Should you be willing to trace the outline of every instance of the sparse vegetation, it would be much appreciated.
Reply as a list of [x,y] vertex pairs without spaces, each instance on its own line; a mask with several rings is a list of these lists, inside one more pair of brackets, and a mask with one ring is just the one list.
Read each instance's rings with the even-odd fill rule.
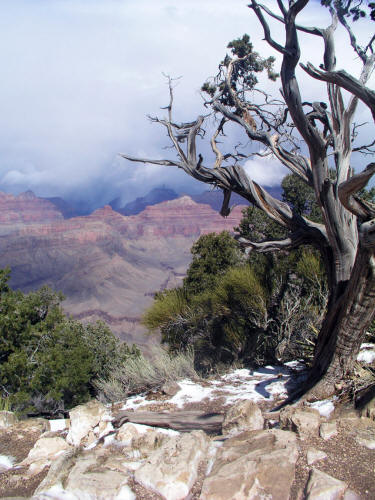
[[100,399],[108,402],[124,400],[130,395],[140,393],[147,391],[160,389],[165,382],[188,378],[196,378],[197,375],[194,369],[194,354],[192,349],[188,349],[182,353],[170,353],[166,350],[157,346],[153,350],[150,358],[146,358],[142,355],[129,357],[127,360],[112,370],[109,377],[103,378],[99,378],[95,383]]

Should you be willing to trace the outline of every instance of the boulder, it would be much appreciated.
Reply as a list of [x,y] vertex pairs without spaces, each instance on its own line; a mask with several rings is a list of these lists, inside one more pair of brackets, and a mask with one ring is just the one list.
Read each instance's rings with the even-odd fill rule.
[[337,425],[336,421],[332,421],[330,422],[326,422],[321,424],[319,429],[320,437],[321,437],[325,440],[327,440],[337,435],[338,434]]
[[183,499],[188,495],[190,490],[197,478],[199,464],[205,457],[208,449],[209,439],[203,431],[193,431],[193,432],[170,438],[166,441],[157,449],[152,452],[146,462],[135,471],[134,477],[143,486],[159,494],[167,500],[178,500]]
[[140,436],[132,439],[131,445],[134,450],[138,450],[140,456],[147,456],[155,450],[161,447],[162,443],[169,437],[167,435],[157,431],[158,430],[152,430],[151,432],[147,432]]
[[180,390],[181,389],[180,385],[177,382],[171,381],[167,382],[165,382],[163,386],[161,388],[161,392],[168,396],[172,397],[176,395]]
[[355,438],[358,444],[365,447],[369,449],[375,449],[375,428],[363,428],[365,429],[360,429],[356,431],[356,435]]
[[0,411],[0,429],[9,427],[17,423],[18,419],[14,413],[9,411]]
[[226,440],[218,450],[211,470],[203,482],[200,500],[249,500],[263,498],[272,498],[280,500],[286,500],[290,498],[290,491],[295,475],[295,465],[298,455],[296,436],[293,432],[271,429],[243,433]]
[[40,459],[48,458],[52,458],[61,453],[71,448],[62,437],[42,437],[37,440],[33,447],[30,451],[27,458],[22,462],[24,464],[33,462]]
[[85,441],[85,444],[89,444],[102,434],[100,427],[95,434],[94,429],[102,422],[106,422],[105,426],[110,422],[111,416],[109,411],[103,404],[96,400],[93,400],[85,404],[80,405],[74,408],[69,412],[70,418],[70,428],[66,439],[68,443],[74,446],[78,446]]
[[301,408],[287,407],[280,411],[280,427],[284,429],[288,429],[296,432],[301,439],[303,439],[310,435],[318,435],[320,424],[320,414],[316,409],[310,408]]
[[62,437],[42,437],[36,441],[36,442],[26,458],[18,465],[29,467],[28,472],[29,475],[34,475],[40,472],[60,455],[70,449],[71,447]]
[[347,488],[346,483],[314,468],[310,472],[309,479],[306,488],[306,500],[338,500],[342,498]]
[[79,454],[68,452],[53,464],[46,477],[38,487],[32,498],[36,500],[59,500],[64,498],[71,500],[117,500],[121,499],[128,500],[135,500],[136,496],[128,485],[129,479],[128,470],[122,464],[124,457],[113,452],[109,453],[102,449]]
[[261,430],[264,426],[264,420],[261,411],[255,403],[249,400],[245,400],[239,402],[231,407],[225,415],[222,427],[223,434],[229,434],[249,430]]
[[316,462],[327,458],[327,454],[321,450],[319,450],[315,448],[309,448],[307,451],[307,464],[310,465],[314,464]]
[[149,428],[145,426],[139,424],[125,423],[119,429],[116,435],[116,440],[120,441],[124,445],[130,446],[133,438],[137,438],[147,432]]

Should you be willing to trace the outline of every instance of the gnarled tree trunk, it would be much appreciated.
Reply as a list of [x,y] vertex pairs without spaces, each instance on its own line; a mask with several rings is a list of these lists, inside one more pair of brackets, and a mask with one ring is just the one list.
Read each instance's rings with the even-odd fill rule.
[[[266,213],[271,219],[284,227],[289,232],[286,239],[279,241],[252,242],[239,238],[240,243],[256,251],[263,252],[291,249],[304,244],[312,245],[320,251],[326,268],[329,290],[327,313],[317,340],[312,370],[303,391],[310,390],[309,395],[320,398],[332,394],[337,384],[350,373],[367,328],[374,316],[375,304],[375,205],[360,199],[357,194],[364,187],[375,172],[375,163],[371,163],[358,174],[354,174],[350,164],[352,152],[374,153],[372,144],[354,147],[356,132],[353,120],[359,99],[365,103],[375,118],[375,92],[365,86],[375,65],[374,36],[364,49],[358,44],[343,7],[344,2],[333,2],[330,8],[331,24],[327,28],[307,27],[296,24],[296,18],[310,0],[290,0],[288,9],[281,0],[276,2],[279,11],[278,15],[255,0],[251,0],[250,6],[264,29],[264,38],[282,57],[281,76],[284,105],[279,113],[272,112],[275,101],[267,95],[261,104],[252,101],[254,78],[244,79],[244,64],[255,57],[250,45],[246,48],[244,39],[235,41],[246,49],[239,55],[232,48],[233,57],[227,56],[222,64],[214,86],[209,88],[210,99],[205,103],[220,117],[218,126],[211,139],[211,147],[216,160],[212,168],[206,167],[202,155],[197,158],[196,141],[202,131],[205,117],[201,116],[192,122],[178,124],[172,119],[173,87],[170,79],[170,102],[167,108],[169,118],[152,120],[165,126],[178,159],[152,160],[122,155],[129,160],[178,167],[194,178],[222,189],[224,194],[222,215],[228,215],[231,191],[237,193]],[[323,223],[319,224],[294,213],[287,204],[274,198],[248,176],[238,162],[251,156],[240,153],[236,147],[233,153],[222,154],[219,149],[217,139],[222,132],[227,121],[240,126],[251,142],[259,144],[314,190],[316,199],[321,211]],[[296,70],[301,54],[298,35],[299,31],[322,38],[324,45],[320,70],[309,64],[300,66],[312,77],[327,83],[326,102],[307,102],[302,99]],[[342,70],[336,71],[334,36],[338,22],[347,30],[351,47],[363,64],[361,74],[356,78]],[[285,29],[285,45],[280,44],[273,39],[265,14],[283,24]],[[340,88],[345,88],[350,94],[347,103]],[[300,136],[304,142],[304,147],[299,146]],[[289,116],[293,123],[288,125]]]

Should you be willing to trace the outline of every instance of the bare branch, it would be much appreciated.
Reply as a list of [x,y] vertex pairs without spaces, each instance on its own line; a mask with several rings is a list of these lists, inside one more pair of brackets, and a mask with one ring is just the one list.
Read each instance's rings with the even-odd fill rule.
[[311,186],[312,185],[311,172],[311,167],[309,161],[301,155],[297,155],[289,152],[279,145],[279,135],[272,135],[266,131],[256,130],[240,116],[231,111],[221,103],[215,101],[213,105],[214,109],[219,112],[229,120],[237,123],[243,127],[250,139],[260,142],[270,149],[275,156],[288,168],[305,182]]
[[363,171],[358,174],[354,175],[346,181],[340,184],[338,190],[338,195],[341,202],[345,207],[348,210],[355,215],[362,218],[364,221],[375,217],[375,206],[353,195],[365,187],[369,180],[375,174],[375,163],[370,163]]
[[316,79],[337,85],[352,93],[368,106],[370,108],[372,115],[375,121],[375,92],[367,87],[359,80],[355,78],[344,70],[332,71],[323,71],[317,68],[310,63],[306,65],[302,64],[300,66],[311,76]]
[[[315,27],[307,27],[296,24],[296,26],[297,30],[310,34],[320,36],[322,36],[322,29]],[[260,8],[266,12],[269,16],[279,21],[284,24],[285,24],[285,18],[277,15],[266,6],[262,4],[258,4]],[[287,12],[287,11],[282,3],[281,5],[281,1],[278,1],[278,3],[279,7],[283,14],[283,16],[286,16]]]
[[128,160],[133,162],[146,163],[168,166],[176,166],[180,168],[183,168],[183,164],[180,162],[175,161],[171,160],[164,160],[146,159],[138,158],[123,154],[120,154],[121,157]]
[[341,2],[336,2],[335,5],[337,15],[342,26],[345,28],[349,35],[351,45],[353,49],[365,64],[367,59],[366,51],[361,48],[358,44],[355,36],[350,26],[347,21],[346,16],[345,18],[346,11],[340,3]]
[[221,166],[223,159],[223,155],[218,148],[216,140],[218,135],[222,132],[224,124],[225,124],[226,120],[225,118],[222,118],[218,127],[217,128],[210,141],[212,149],[216,157],[214,168],[217,168]]
[[242,237],[235,237],[241,246],[247,249],[262,253],[272,252],[280,250],[290,250],[308,242],[311,243],[310,239],[306,237],[306,232],[302,231],[297,231],[290,234],[287,238],[280,240],[271,240],[260,242],[254,242],[249,240]]
[[268,43],[271,46],[277,51],[283,54],[287,54],[287,49],[275,41],[271,38],[270,30],[269,26],[264,17],[260,7],[255,0],[252,0],[252,4],[247,6],[252,9],[254,11],[258,18],[263,28],[264,34],[265,39]]

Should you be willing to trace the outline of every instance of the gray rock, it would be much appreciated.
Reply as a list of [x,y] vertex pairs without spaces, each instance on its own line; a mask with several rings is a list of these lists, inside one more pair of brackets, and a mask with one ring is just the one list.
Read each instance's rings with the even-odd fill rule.
[[338,434],[337,425],[336,421],[332,421],[330,422],[322,423],[319,430],[320,436],[321,437],[325,440],[327,440],[337,435]]
[[162,392],[166,395],[170,396],[171,397],[175,396],[179,391],[181,388],[179,384],[173,381],[171,381],[164,383],[164,384],[161,388],[161,392]]
[[255,403],[249,400],[245,400],[239,402],[232,406],[226,414],[222,426],[223,434],[238,432],[249,430],[260,430],[264,428],[264,420],[261,411]]
[[29,475],[35,475],[42,471],[45,467],[50,465],[52,461],[56,460],[58,456],[71,448],[62,437],[42,437],[36,441],[36,442],[26,458],[18,465],[29,467],[28,472]]
[[270,430],[252,431],[245,432],[225,441],[222,447],[218,449],[211,471],[205,479],[202,487],[201,500],[253,500],[263,498],[286,500],[290,499],[290,491],[295,475],[295,465],[298,455],[296,439],[296,435],[292,432],[275,429]]
[[59,500],[63,499],[76,500],[117,500],[121,499],[128,500],[135,500],[135,496],[128,484],[129,478],[128,469],[123,466],[124,459],[123,455],[101,449],[79,454],[73,452],[67,453],[56,462],[52,466],[46,477],[38,487],[32,498],[36,500]]
[[280,424],[281,428],[291,430],[297,433],[302,440],[310,435],[318,435],[320,424],[320,415],[318,411],[312,408],[301,408],[287,407],[280,411]]
[[347,485],[342,481],[336,479],[329,475],[314,468],[310,472],[310,474],[306,489],[306,500],[337,500],[341,499],[347,489]]
[[180,436],[170,438],[151,454],[144,464],[136,470],[134,476],[136,480],[146,488],[161,495],[167,500],[180,500],[186,498],[190,490],[197,478],[199,463],[205,458],[208,448],[209,440],[203,431],[193,431],[192,433],[184,434]]
[[[67,442],[74,446],[79,446],[85,439],[85,444],[90,444],[104,432],[105,432],[105,428],[111,419],[111,416],[109,411],[103,404],[96,400],[93,400],[85,404],[73,408],[69,413],[70,417],[70,428],[67,437]],[[94,431],[98,426],[96,434]]]
[[315,448],[309,448],[307,451],[307,461],[308,465],[311,465],[320,460],[327,458],[327,454],[321,450],[319,450]]
[[375,429],[373,428],[368,428],[366,429],[361,429],[356,431],[356,436],[355,438],[358,443],[359,444],[369,449],[375,449]]

